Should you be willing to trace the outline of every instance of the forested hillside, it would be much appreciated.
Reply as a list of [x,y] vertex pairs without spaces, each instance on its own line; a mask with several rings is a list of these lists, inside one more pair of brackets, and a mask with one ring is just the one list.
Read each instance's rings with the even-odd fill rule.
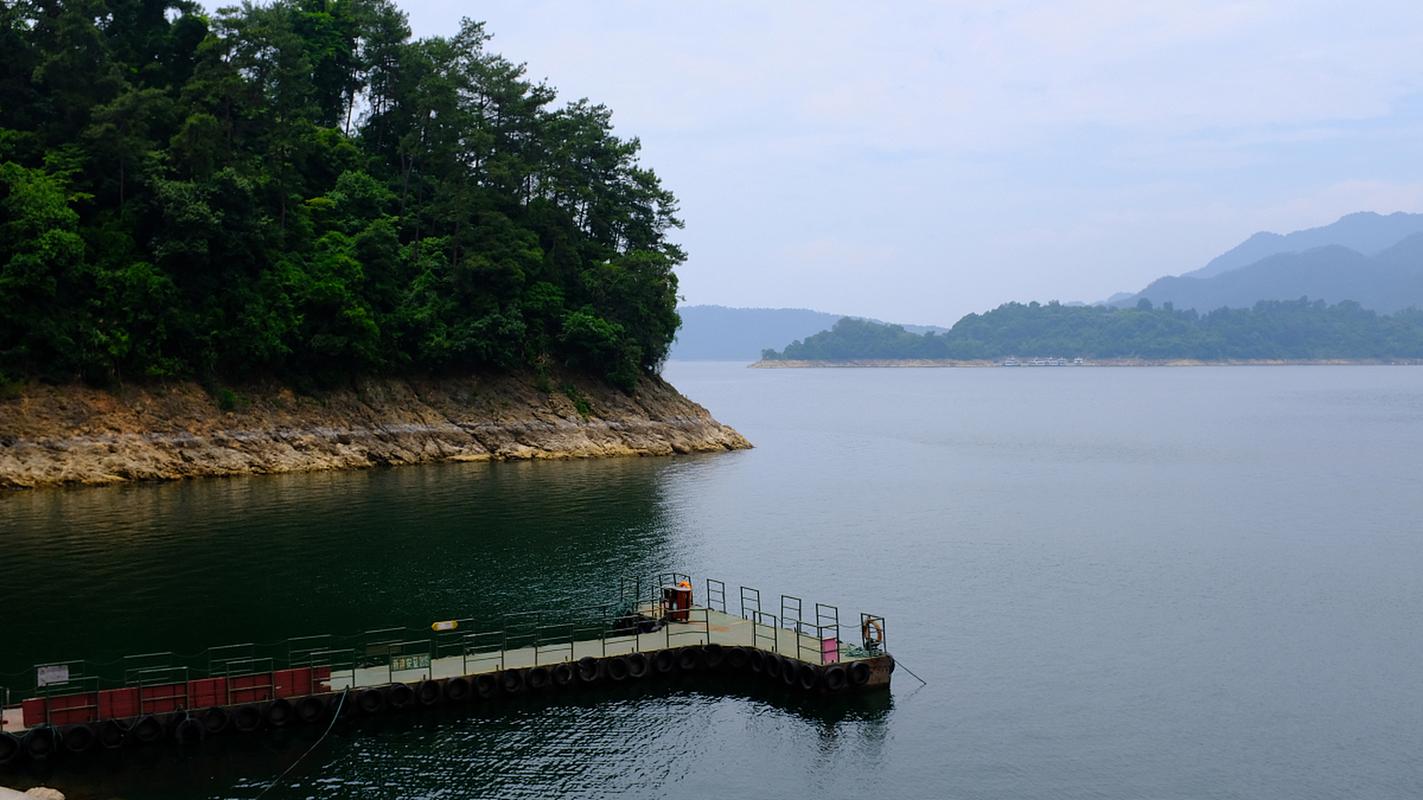
[[0,11],[0,382],[22,378],[100,382],[162,377],[333,379],[356,373],[432,372],[561,364],[599,374],[628,389],[663,360],[678,324],[674,269],[684,255],[666,236],[678,224],[675,199],[638,160],[639,142],[614,136],[608,108],[585,101],[556,104],[554,88],[527,80],[523,67],[491,52],[485,28],[467,20],[453,37],[414,40],[404,14],[386,0],[285,0],[208,12],[187,0],[6,0]]
[[915,335],[898,327],[845,318],[830,330],[790,344],[782,351],[766,350],[764,360],[933,359],[993,359],[1011,356],[1220,360],[1237,359],[1359,359],[1423,358],[1423,311],[1413,309],[1383,316],[1349,301],[1334,305],[1301,299],[1297,301],[1264,301],[1249,309],[1221,309],[1205,314],[1142,302],[1130,310],[1098,306],[1075,306],[1009,303],[983,314],[968,314],[946,334]]
[[[829,329],[842,315],[806,309],[780,308],[740,308],[712,305],[697,305],[680,307],[681,324],[669,356],[674,359],[695,360],[753,360],[768,346],[805,338]],[[905,329],[915,333],[948,330],[929,326],[904,325]]]

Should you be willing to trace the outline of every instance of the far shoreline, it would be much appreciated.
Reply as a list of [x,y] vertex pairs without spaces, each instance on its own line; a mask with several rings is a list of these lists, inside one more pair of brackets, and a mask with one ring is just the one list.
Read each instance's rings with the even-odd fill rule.
[[996,360],[908,359],[790,360],[763,360],[749,364],[747,368],[760,369],[869,368],[998,368],[1021,369],[1067,369],[1087,367],[1192,367],[1247,366],[1423,366],[1423,359],[1227,359],[1215,360],[1193,359],[1100,359],[1077,364],[1055,365],[1033,365],[1026,362],[1007,366]]

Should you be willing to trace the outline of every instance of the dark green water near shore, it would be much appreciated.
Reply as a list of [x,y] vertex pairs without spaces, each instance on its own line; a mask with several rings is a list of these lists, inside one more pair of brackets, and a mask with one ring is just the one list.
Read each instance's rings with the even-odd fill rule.
[[[485,714],[434,714],[340,728],[268,798],[788,797],[1143,798],[1403,798],[1423,795],[1423,403],[1423,371],[1404,367],[1066,370],[747,370],[736,364],[670,364],[668,379],[756,443],[756,450],[709,457],[526,464],[455,465],[17,494],[0,497],[0,551],[9,609],[0,625],[0,674],[52,658],[111,660],[130,653],[337,632],[615,598],[618,575],[677,568],[742,584],[887,615],[893,649],[929,686],[897,674],[892,696],[824,707],[772,695],[705,692],[692,687],[608,691],[567,702],[528,700]],[[312,731],[207,743],[206,751],[182,757],[169,750],[20,778],[59,786],[75,798],[252,798],[311,743]]]

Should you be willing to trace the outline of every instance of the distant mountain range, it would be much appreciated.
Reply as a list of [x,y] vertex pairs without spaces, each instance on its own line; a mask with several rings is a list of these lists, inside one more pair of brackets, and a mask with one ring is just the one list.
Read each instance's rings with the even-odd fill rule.
[[1364,212],[1347,215],[1332,224],[1281,235],[1267,232],[1257,233],[1201,268],[1176,277],[1159,278],[1137,294],[1115,294],[1106,304],[1129,307],[1142,299],[1205,311],[1223,307],[1249,307],[1261,300],[1290,300],[1307,297],[1332,303],[1351,299],[1370,309],[1386,313],[1409,307],[1423,307],[1423,214],[1396,213],[1388,215]]
[[[1258,232],[1200,268],[1179,276],[1161,277],[1139,292],[1116,294],[1102,305],[1131,308],[1145,298],[1158,307],[1169,302],[1176,309],[1206,312],[1221,308],[1250,308],[1260,301],[1293,301],[1303,298],[1330,303],[1353,301],[1368,309],[1386,314],[1408,308],[1423,308],[1423,214],[1362,212],[1345,216],[1332,224],[1285,234]],[[767,348],[782,348],[830,329],[846,316],[807,309],[735,308],[708,304],[679,308],[683,321],[669,358],[687,360],[757,360]],[[946,332],[945,327],[901,325],[909,333]],[[877,320],[848,316],[852,319],[884,324]]]
[[[733,360],[756,361],[764,349],[782,347],[789,343],[829,329],[838,321],[847,316],[806,309],[774,308],[738,308],[715,305],[695,305],[678,308],[683,321],[668,358],[678,360]],[[932,331],[943,332],[948,329],[933,326],[903,325],[906,330],[920,334]]]

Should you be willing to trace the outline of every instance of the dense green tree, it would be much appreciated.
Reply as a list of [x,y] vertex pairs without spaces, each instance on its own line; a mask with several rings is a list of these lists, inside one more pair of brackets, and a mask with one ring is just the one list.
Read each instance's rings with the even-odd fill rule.
[[678,225],[676,201],[638,160],[639,142],[614,135],[609,109],[581,100],[558,106],[553,88],[528,80],[523,67],[491,52],[486,28],[467,19],[453,36],[413,40],[405,15],[387,0],[276,0],[205,11],[190,0],[14,0],[0,5],[0,225],[0,377],[107,380],[175,376],[207,378],[271,375],[332,380],[355,373],[509,368],[558,362],[592,371],[628,389],[663,361],[677,326],[675,268],[685,256],[666,236]]
[[1177,311],[1169,303],[1157,308],[1144,300],[1131,310],[1098,306],[1065,306],[1055,303],[1006,304],[984,314],[968,314],[945,334],[914,335],[899,327],[845,317],[829,330],[792,343],[781,351],[765,350],[762,356],[769,360],[947,359],[993,359],[1011,356],[1166,359],[1354,359],[1423,358],[1423,312],[1411,309],[1392,315],[1379,315],[1349,301],[1333,305],[1302,299],[1295,301],[1264,301],[1249,309],[1221,309],[1202,316],[1193,310]]

